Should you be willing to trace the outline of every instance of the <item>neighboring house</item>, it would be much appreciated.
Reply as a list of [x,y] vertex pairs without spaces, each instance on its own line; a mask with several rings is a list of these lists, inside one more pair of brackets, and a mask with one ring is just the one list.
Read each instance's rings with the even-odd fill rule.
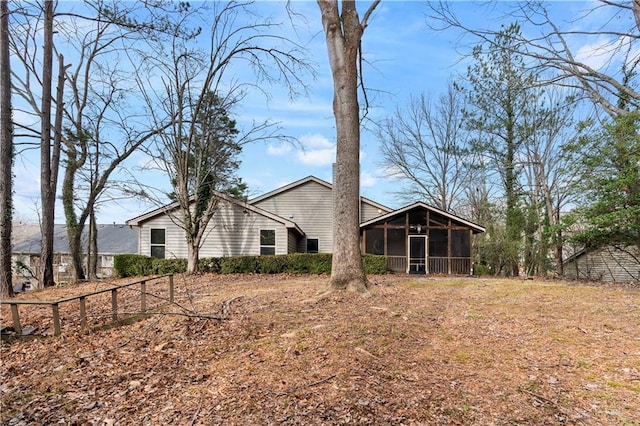
[[640,249],[636,246],[619,246],[608,245],[595,249],[578,251],[564,262],[564,277],[572,279],[583,279],[606,282],[640,282]]
[[[303,253],[331,253],[333,245],[332,185],[312,175],[245,202],[220,193],[219,209],[211,220],[200,251],[200,257],[220,257],[240,255]],[[417,203],[395,211],[370,199],[361,196],[360,212],[363,252],[389,255],[389,269],[394,271],[424,273],[471,273],[471,241],[474,234],[484,232],[484,228],[422,203]],[[137,229],[139,242],[138,253],[159,258],[187,258],[187,248],[184,230],[176,223],[179,210],[176,202],[127,221],[128,225]],[[432,239],[428,244],[427,237]]]
[[[97,273],[99,277],[109,277],[113,275],[113,263],[115,254],[137,253],[137,233],[125,224],[98,224],[98,268]],[[15,281],[18,285],[39,275],[41,242],[41,234],[39,229],[33,229],[30,235],[23,236],[21,240],[12,245],[12,262],[14,266]],[[55,225],[53,250],[54,254],[54,279],[58,282],[69,280],[72,273],[66,225]],[[86,248],[87,244],[85,236],[83,235],[83,251],[86,255]]]

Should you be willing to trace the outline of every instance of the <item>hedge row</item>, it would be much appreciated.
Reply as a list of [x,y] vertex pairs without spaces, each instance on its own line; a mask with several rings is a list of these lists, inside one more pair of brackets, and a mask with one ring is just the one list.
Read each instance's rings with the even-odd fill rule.
[[[199,268],[201,272],[207,272],[224,274],[237,273],[262,273],[266,274],[287,273],[318,274],[331,273],[332,254],[317,254],[295,253],[286,255],[240,256],[217,258],[202,258],[199,262]],[[116,275],[120,277],[136,276],[185,272],[187,267],[187,259],[156,259],[141,255],[125,254],[115,256],[114,267]],[[369,254],[363,254],[364,269],[367,274],[381,274],[386,273],[386,257]]]

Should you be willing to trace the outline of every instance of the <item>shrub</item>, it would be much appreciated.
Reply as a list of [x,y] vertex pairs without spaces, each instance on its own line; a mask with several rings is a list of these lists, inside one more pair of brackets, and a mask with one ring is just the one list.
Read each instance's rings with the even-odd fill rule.
[[236,256],[232,257],[220,258],[220,274],[241,273],[251,273],[258,272],[259,265],[257,260],[257,256]]
[[387,271],[387,261],[386,256],[380,255],[367,254],[363,254],[363,260],[364,270],[366,274],[385,274]]
[[114,269],[116,276],[120,277],[139,276],[149,275],[149,274],[153,273],[152,258],[143,255],[131,254],[120,254],[114,256]]
[[[286,255],[240,256],[217,258],[203,258],[199,260],[199,272],[228,274],[233,273],[258,273],[271,274],[284,273],[309,274],[330,274],[332,264],[332,255],[325,253],[295,253]],[[136,276],[156,274],[181,273],[187,271],[187,259],[153,259],[147,256],[126,254],[127,255],[116,255],[114,261],[114,269],[118,277]],[[363,263],[366,274],[382,274],[386,272],[386,256],[363,254]]]
[[187,259],[179,259],[175,258],[171,259],[160,259],[154,258],[152,260],[153,272],[160,275],[172,273],[184,273],[187,269]]
[[260,273],[269,274],[275,274],[284,272],[288,261],[288,256],[276,255],[264,255],[258,257],[259,266],[258,268]]
[[207,258],[203,258],[199,259],[199,270],[204,273],[220,273],[221,262],[221,258],[212,257]]
[[330,273],[331,269],[331,254],[325,254],[321,253],[317,254],[297,253],[286,255],[287,259],[287,263],[285,272],[294,273],[307,274],[305,273],[315,274]]
[[473,266],[473,275],[477,276],[488,275],[490,274],[490,269],[488,265],[479,263],[474,263]]

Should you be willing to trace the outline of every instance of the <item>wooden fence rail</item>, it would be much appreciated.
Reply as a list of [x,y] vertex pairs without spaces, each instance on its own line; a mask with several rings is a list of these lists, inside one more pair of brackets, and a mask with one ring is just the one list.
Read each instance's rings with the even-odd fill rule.
[[173,303],[174,297],[174,287],[173,274],[166,274],[164,275],[150,277],[130,283],[115,286],[110,288],[74,296],[59,299],[54,301],[32,300],[14,300],[10,299],[0,300],[0,304],[10,305],[14,330],[17,335],[22,335],[22,328],[19,315],[18,305],[51,305],[55,337],[61,335],[61,327],[59,307],[62,303],[77,301],[79,302],[80,319],[81,327],[86,329],[87,323],[86,302],[87,298],[101,294],[111,292],[111,303],[112,319],[114,322],[118,320],[118,290],[140,284],[140,312],[144,314],[147,310],[147,282],[169,277],[169,301]]

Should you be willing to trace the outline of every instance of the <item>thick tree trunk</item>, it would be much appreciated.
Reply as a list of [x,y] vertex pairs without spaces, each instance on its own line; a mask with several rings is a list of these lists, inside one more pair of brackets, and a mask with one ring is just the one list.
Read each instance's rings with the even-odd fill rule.
[[333,177],[333,255],[332,270],[329,290],[348,290],[366,293],[368,285],[362,262],[359,231],[360,185],[359,151],[360,147],[360,125],[358,95],[358,58],[361,39],[366,23],[366,18],[376,6],[377,2],[372,5],[365,16],[365,20],[361,24],[356,8],[355,1],[343,1],[341,13],[338,9],[338,1],[318,1],[321,12],[334,86],[334,94],[333,107],[336,125],[337,141],[336,160]]
[[188,245],[187,271],[187,274],[194,274],[198,272],[199,254],[199,248],[197,244],[195,245],[189,242]]
[[11,87],[8,20],[8,2],[2,1],[0,5],[0,163],[1,167],[0,180],[0,298],[14,297],[13,289],[11,251],[12,221],[13,213],[12,196],[13,184],[12,179],[13,159],[14,155],[11,98]]
[[78,155],[73,141],[67,142],[67,166],[64,174],[62,186],[62,201],[66,224],[67,236],[69,244],[69,252],[71,256],[71,265],[73,269],[74,280],[80,280],[84,279],[82,248],[81,235],[83,224],[79,224],[78,218],[75,211],[74,195],[75,175],[79,167]]
[[41,130],[41,206],[42,210],[41,229],[42,236],[40,262],[40,270],[39,283],[40,287],[52,286],[55,284],[53,272],[53,242],[55,207],[55,185],[51,185],[52,172],[51,149],[51,122],[53,51],[53,20],[54,14],[53,1],[44,1],[44,36],[42,82]]

